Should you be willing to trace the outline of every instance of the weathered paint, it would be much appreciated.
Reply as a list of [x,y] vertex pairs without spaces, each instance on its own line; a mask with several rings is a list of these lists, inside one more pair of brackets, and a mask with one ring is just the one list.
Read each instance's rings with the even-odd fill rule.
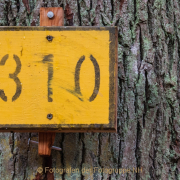
[[[80,127],[88,129],[88,125],[93,130],[107,128],[115,131],[116,121],[116,70],[117,62],[116,55],[111,53],[116,52],[116,32],[115,28],[93,28],[89,29],[85,28],[39,28],[4,28],[0,29],[0,37],[1,35],[0,46],[1,50],[0,55],[0,103],[1,115],[0,128],[12,130],[16,128],[21,130],[25,129],[47,128],[56,129],[67,128],[71,129]],[[48,40],[47,36],[52,36],[52,40]],[[52,118],[47,118],[48,114],[52,114]],[[98,127],[95,125],[101,125]]]

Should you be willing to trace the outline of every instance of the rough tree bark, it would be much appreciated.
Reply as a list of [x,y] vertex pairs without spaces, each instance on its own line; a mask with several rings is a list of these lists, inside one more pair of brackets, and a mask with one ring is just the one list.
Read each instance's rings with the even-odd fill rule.
[[[118,95],[118,133],[80,133],[56,134],[55,145],[62,147],[63,152],[52,151],[52,158],[43,158],[38,156],[38,149],[36,145],[26,145],[29,137],[36,141],[38,137],[38,133],[0,133],[0,179],[10,180],[55,179],[81,179],[90,180],[95,179],[99,180],[104,179],[126,179],[130,180],[137,179],[141,179],[145,180],[150,179],[158,180],[173,179],[180,179],[180,103],[180,23],[180,2],[176,0],[76,0],[0,0],[0,26],[39,26],[39,13],[40,7],[57,7],[62,6],[65,11],[65,26],[118,26],[119,33],[118,58],[119,71],[118,74],[119,84]],[[36,172],[38,167],[51,167],[51,163],[53,168],[77,168],[80,170],[87,168],[98,167],[99,172],[91,173],[86,173],[82,171],[74,173],[59,173],[49,174],[44,172],[41,174]],[[117,169],[125,170],[121,174],[117,173],[109,173],[101,172],[100,168]],[[136,173],[131,171],[136,167],[140,167],[140,173]],[[129,168],[131,172],[125,172]]]

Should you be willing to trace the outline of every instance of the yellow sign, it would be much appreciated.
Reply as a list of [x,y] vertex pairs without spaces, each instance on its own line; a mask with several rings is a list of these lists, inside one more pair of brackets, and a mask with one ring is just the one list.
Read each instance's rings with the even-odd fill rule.
[[1,117],[0,124],[0,129],[9,131],[12,130],[16,131],[21,130],[40,130],[63,131],[116,131],[116,114],[117,62],[117,29],[114,27],[105,28],[69,27],[8,27],[0,28],[0,97],[0,113]]

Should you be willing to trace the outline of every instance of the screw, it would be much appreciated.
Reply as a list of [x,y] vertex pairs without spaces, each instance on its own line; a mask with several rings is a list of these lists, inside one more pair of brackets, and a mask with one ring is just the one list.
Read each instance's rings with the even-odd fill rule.
[[48,35],[46,38],[48,41],[52,41],[53,40],[53,36]]
[[47,14],[48,18],[50,18],[50,19],[54,17],[54,13],[51,11],[50,10]]
[[52,114],[48,114],[47,117],[50,121],[53,117],[53,115]]

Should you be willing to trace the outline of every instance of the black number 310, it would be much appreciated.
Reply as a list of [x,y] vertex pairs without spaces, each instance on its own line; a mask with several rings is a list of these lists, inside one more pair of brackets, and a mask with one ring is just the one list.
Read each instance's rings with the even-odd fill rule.
[[[18,77],[16,76],[20,73],[21,69],[21,62],[18,56],[17,55],[13,55],[13,59],[15,60],[16,64],[16,68],[14,72],[15,73],[9,74],[9,78],[13,79],[16,84],[16,91],[13,97],[12,96],[12,101],[15,101],[20,95],[22,90],[22,86],[20,81]],[[51,96],[53,94],[53,90],[51,87],[51,83],[53,76],[53,56],[54,55],[50,54],[46,56],[45,56],[42,61],[43,63],[48,64],[48,84],[47,82],[48,90],[48,102],[52,102],[53,100]],[[100,69],[98,63],[95,58],[94,58],[91,54],[90,59],[93,64],[95,72],[95,84],[93,92],[89,99],[90,102],[94,100],[96,97],[99,91],[100,83]],[[75,83],[75,93],[82,96],[80,88],[80,72],[81,66],[85,59],[85,56],[82,56],[77,63],[75,69],[75,79],[74,77]],[[1,60],[0,62],[0,66],[6,65],[5,64],[7,60],[8,60],[9,56],[7,53]],[[7,97],[3,89],[0,89],[0,96],[3,101],[7,101]],[[80,97],[79,99],[81,100]]]

